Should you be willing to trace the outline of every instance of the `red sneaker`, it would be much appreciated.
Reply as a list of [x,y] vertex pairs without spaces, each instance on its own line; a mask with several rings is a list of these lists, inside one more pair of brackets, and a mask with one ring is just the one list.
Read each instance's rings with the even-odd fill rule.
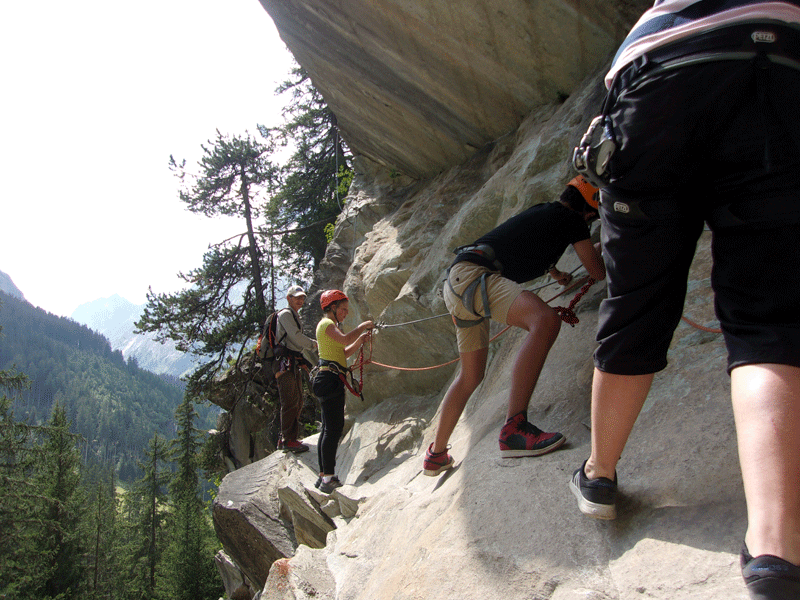
[[432,450],[433,444],[431,444],[426,452],[426,454],[423,465],[423,474],[430,476],[435,476],[448,469],[453,467],[454,461],[447,451],[447,449],[439,453],[433,453]]
[[309,450],[309,446],[306,445],[296,440],[292,440],[290,441],[285,441],[282,445],[282,449],[295,453],[301,453],[305,452]]
[[562,445],[566,441],[562,433],[551,433],[543,432],[534,425],[528,422],[525,412],[521,412],[507,420],[500,433],[499,442],[502,457],[513,457],[536,456],[548,453]]

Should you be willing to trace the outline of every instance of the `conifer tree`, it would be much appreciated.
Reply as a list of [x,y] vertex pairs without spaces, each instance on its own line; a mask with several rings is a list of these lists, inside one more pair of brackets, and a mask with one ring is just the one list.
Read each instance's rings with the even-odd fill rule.
[[[15,420],[10,398],[3,393],[0,397],[0,499],[0,597],[24,599],[35,598],[43,587],[48,565],[45,558],[37,553],[37,541],[41,532],[42,518],[40,512],[43,496],[32,477],[36,458],[30,449],[35,428]],[[0,371],[0,389],[19,390],[27,385],[27,377],[12,370]]]
[[266,270],[264,237],[256,231],[256,220],[262,216],[262,206],[278,182],[278,169],[269,161],[274,145],[268,137],[262,143],[248,135],[228,137],[218,132],[212,146],[204,146],[198,174],[189,173],[185,164],[170,157],[170,166],[181,182],[180,197],[190,211],[212,217],[220,215],[237,216],[243,218],[245,231],[234,237],[211,246],[204,256],[202,267],[179,275],[190,287],[177,293],[157,294],[150,290],[142,317],[136,324],[137,332],[153,332],[159,340],[173,340],[179,349],[204,356],[206,360],[191,377],[188,385],[190,396],[201,396],[215,375],[224,364],[229,352],[239,348],[257,334],[269,311],[265,298],[263,276]]
[[[352,178],[351,154],[338,133],[335,116],[311,82],[306,71],[299,66],[291,71],[291,78],[282,83],[277,90],[277,94],[288,94],[291,98],[283,112],[285,123],[274,131],[284,143],[291,145],[296,149],[283,168],[284,179],[280,189],[271,200],[269,207],[269,228],[266,233],[281,232],[277,253],[280,264],[297,280],[307,280],[323,258],[327,244],[325,227],[333,224],[340,212]],[[267,128],[259,127],[263,134]]]
[[56,404],[49,424],[41,433],[44,439],[39,457],[36,462],[35,478],[43,496],[43,529],[37,541],[37,553],[49,561],[48,574],[44,582],[44,597],[63,600],[82,597],[83,569],[83,534],[81,523],[85,500],[80,487],[81,477],[81,462],[76,443],[78,436],[69,432],[70,425],[63,406]]
[[89,500],[85,514],[87,522],[87,583],[88,597],[93,599],[112,598],[117,581],[118,557],[117,550],[120,534],[117,518],[118,505],[116,491],[116,477],[113,467],[95,469],[86,480]]
[[155,433],[144,453],[145,461],[138,463],[144,475],[135,482],[131,489],[125,496],[123,503],[123,511],[128,541],[127,547],[123,550],[129,557],[128,569],[121,577],[120,593],[125,600],[150,600],[154,598],[156,586],[156,572],[161,560],[164,544],[164,526],[166,499],[166,486],[169,480],[169,473],[165,467],[168,457],[168,445],[164,439]]
[[223,592],[213,560],[218,545],[205,508],[199,496],[199,454],[201,446],[199,437],[201,433],[194,425],[197,415],[188,394],[175,413],[179,436],[171,442],[171,455],[177,468],[170,484],[170,505],[172,514],[169,543],[162,562],[160,585],[163,595],[173,600],[216,600]]

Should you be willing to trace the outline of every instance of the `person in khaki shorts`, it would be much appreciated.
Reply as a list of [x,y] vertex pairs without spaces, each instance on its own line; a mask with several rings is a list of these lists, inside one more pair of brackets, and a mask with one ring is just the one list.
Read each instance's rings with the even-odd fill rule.
[[426,475],[434,476],[453,466],[454,460],[447,451],[447,443],[470,396],[483,379],[488,353],[490,319],[521,328],[528,332],[514,364],[506,422],[500,433],[499,444],[502,457],[538,456],[558,448],[566,440],[562,434],[543,432],[527,420],[528,404],[547,356],[559,332],[561,320],[557,313],[535,294],[522,288],[520,284],[533,280],[547,272],[562,285],[568,284],[572,277],[554,266],[568,246],[572,245],[592,279],[605,279],[605,268],[598,246],[591,245],[589,223],[597,217],[596,189],[579,176],[569,182],[558,201],[536,205],[513,217],[469,245],[458,249],[456,258],[449,270],[443,293],[445,303],[454,320],[461,363],[460,371],[444,396],[435,439],[427,449],[423,467]]

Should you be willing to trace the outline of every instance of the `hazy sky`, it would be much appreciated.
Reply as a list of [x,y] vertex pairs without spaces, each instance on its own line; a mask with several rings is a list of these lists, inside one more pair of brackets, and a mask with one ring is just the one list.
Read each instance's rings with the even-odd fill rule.
[[170,153],[193,167],[200,155],[200,144],[215,137],[216,128],[224,134],[257,134],[256,124],[277,125],[284,100],[273,95],[277,84],[284,80],[294,62],[258,0],[142,0],[132,3],[109,0],[40,0],[3,2],[0,11],[0,268],[9,275],[31,304],[67,317],[78,305],[117,293],[137,304],[143,303],[149,285],[157,292],[177,291],[182,283],[175,274],[198,267],[208,243],[242,231],[241,223],[209,219],[187,212],[177,193],[177,181],[167,166]]

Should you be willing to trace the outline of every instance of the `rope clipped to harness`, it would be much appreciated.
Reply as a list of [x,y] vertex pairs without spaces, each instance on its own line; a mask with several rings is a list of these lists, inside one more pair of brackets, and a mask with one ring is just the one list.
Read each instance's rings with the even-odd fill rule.
[[[366,359],[364,356],[364,344],[360,347],[357,361],[348,369],[349,383],[346,375],[340,373],[340,377],[350,392],[359,397],[364,401],[363,393],[364,371],[364,366],[372,362],[373,340],[372,332],[368,331],[366,340],[369,344],[369,355]],[[358,380],[353,371],[357,368],[360,370]]]
[[587,282],[575,296],[568,307],[553,307],[563,321],[573,327],[579,322],[579,319],[575,313],[574,308],[578,302],[595,282],[594,278],[589,278]]

